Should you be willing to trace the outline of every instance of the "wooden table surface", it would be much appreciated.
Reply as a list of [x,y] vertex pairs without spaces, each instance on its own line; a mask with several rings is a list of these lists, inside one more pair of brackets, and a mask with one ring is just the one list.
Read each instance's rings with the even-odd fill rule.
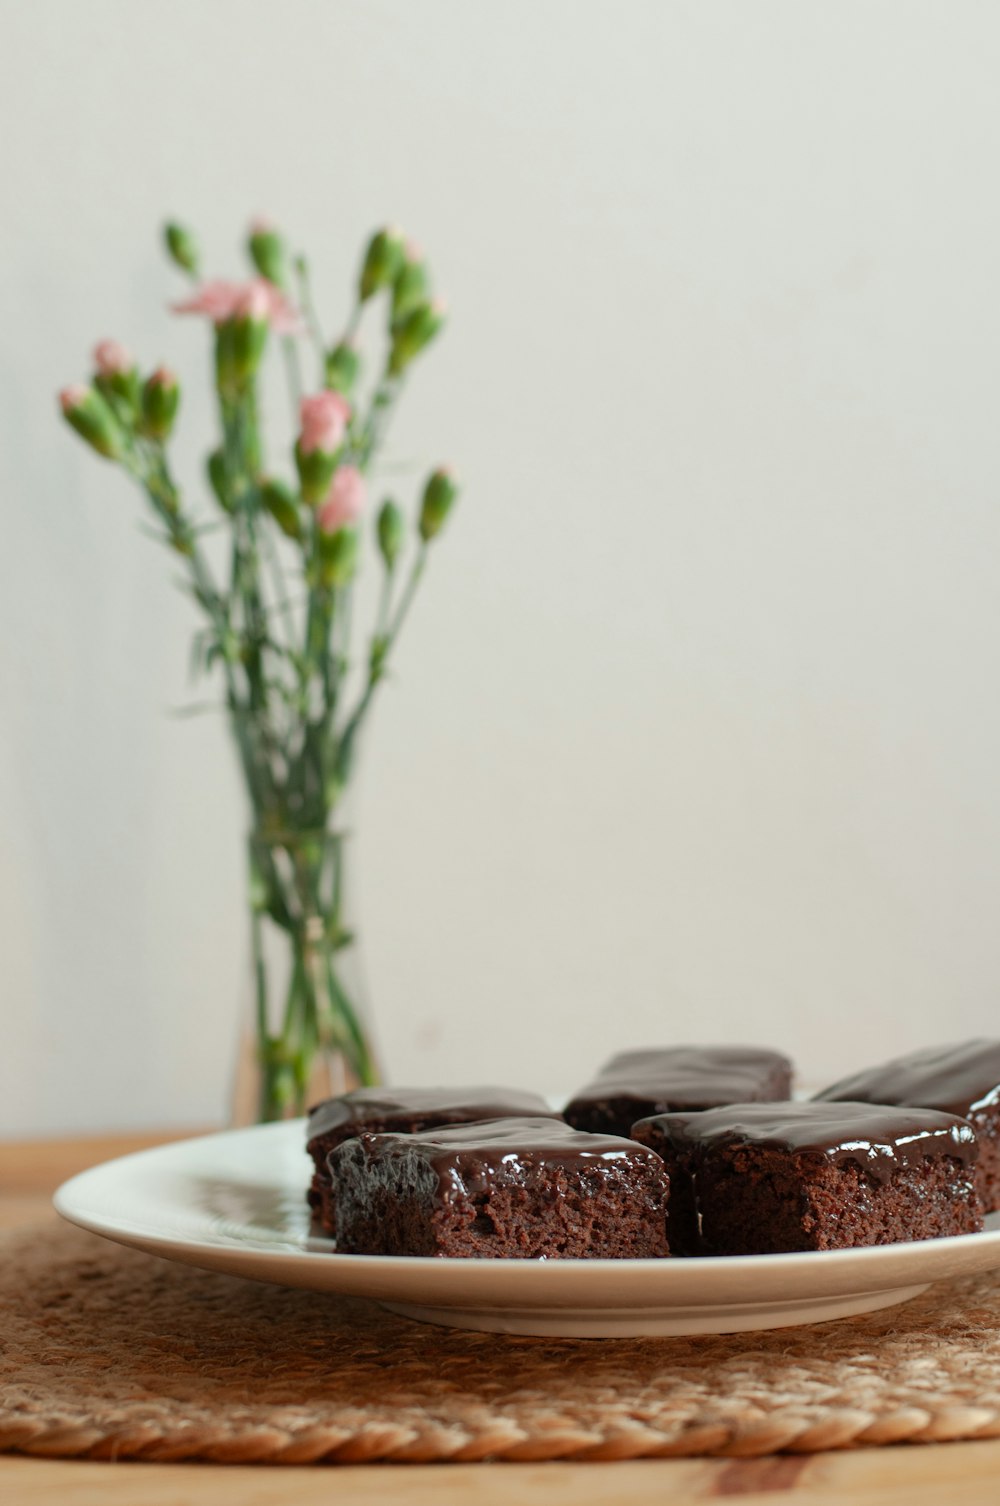
[[[588,1464],[478,1464],[275,1467],[58,1461],[12,1456],[0,1456],[0,1500],[7,1506],[274,1506],[329,1506],[330,1502],[386,1506],[588,1506],[598,1502],[622,1506],[686,1506],[736,1495],[748,1506],[795,1506],[952,1506],[997,1506],[1000,1501],[1000,1441],[907,1446],[739,1461],[704,1459]],[[49,1207],[50,1194],[63,1179],[99,1161],[172,1138],[150,1135],[80,1140],[0,1144],[0,1227],[56,1216]]]

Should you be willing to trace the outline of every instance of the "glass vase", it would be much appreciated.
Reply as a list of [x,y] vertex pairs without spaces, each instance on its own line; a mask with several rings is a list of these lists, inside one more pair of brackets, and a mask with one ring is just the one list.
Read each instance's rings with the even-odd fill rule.
[[236,1125],[296,1117],[324,1097],[378,1081],[379,1074],[364,993],[357,935],[349,914],[351,840],[347,824],[333,819],[327,829],[316,831],[251,830],[248,840],[249,910],[251,953],[250,1021],[244,1021],[233,1090],[232,1120]]

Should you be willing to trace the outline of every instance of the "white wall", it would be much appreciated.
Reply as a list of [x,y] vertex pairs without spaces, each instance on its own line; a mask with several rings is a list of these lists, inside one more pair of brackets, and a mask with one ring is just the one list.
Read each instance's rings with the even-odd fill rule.
[[397,457],[456,461],[467,487],[375,722],[363,792],[362,904],[370,978],[390,1070],[397,1080],[496,1079],[570,1087],[618,1043],[736,1037],[786,1044],[814,1079],[922,1042],[996,1029],[1000,971],[1000,9],[984,0],[712,0],[473,5],[456,0],[216,0],[140,6],[124,0],[6,2],[1,10],[0,463],[0,895],[3,1020],[0,1132],[207,1122],[221,1117],[243,975],[242,799],[222,726],[167,716],[184,700],[191,611],[171,586],[167,559],[137,531],[138,499],[58,425],[52,396],[104,333],[178,366],[187,384],[183,455],[191,474],[210,436],[201,330],[164,313],[175,287],[155,235],[166,212],[198,225],[217,271],[230,269],[247,215],[265,209],[314,252],[320,300],[334,325],[359,242],[374,223],[395,218],[425,245],[454,312],[450,332],[419,373],[394,436]]

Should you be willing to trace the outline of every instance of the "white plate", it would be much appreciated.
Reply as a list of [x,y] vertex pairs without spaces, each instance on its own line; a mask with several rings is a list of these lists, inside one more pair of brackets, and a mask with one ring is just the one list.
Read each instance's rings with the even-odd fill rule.
[[890,1306],[916,1296],[934,1281],[1000,1267],[1000,1214],[992,1217],[993,1228],[981,1234],[852,1250],[744,1257],[649,1260],[470,1260],[336,1255],[331,1241],[310,1237],[305,1191],[311,1171],[301,1120],[217,1134],[155,1148],[98,1166],[62,1185],[54,1204],[63,1217],[89,1230],[160,1256],[263,1281],[369,1298],[409,1317],[449,1326],[510,1333],[593,1337],[720,1333],[820,1322]]

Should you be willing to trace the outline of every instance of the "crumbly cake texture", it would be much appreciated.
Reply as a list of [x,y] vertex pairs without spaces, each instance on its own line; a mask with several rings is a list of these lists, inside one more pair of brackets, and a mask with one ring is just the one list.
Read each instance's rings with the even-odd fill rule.
[[640,1119],[665,1112],[705,1110],[735,1102],[779,1101],[791,1096],[792,1065],[788,1058],[774,1050],[756,1047],[686,1046],[635,1050],[615,1055],[601,1070],[597,1077],[574,1095],[564,1111],[564,1117],[574,1128],[591,1132],[630,1136],[632,1124]]
[[939,1112],[844,1102],[734,1105],[706,1112],[655,1116],[635,1124],[634,1137],[664,1157],[671,1185],[667,1232],[673,1254],[725,1256],[846,1248],[969,1233],[982,1229],[982,1208],[975,1180],[976,1134],[965,1119]]
[[414,1133],[442,1126],[520,1116],[546,1117],[553,1113],[541,1095],[497,1086],[462,1086],[451,1088],[360,1088],[318,1104],[311,1110],[307,1124],[307,1150],[314,1162],[314,1173],[307,1197],[326,1233],[336,1234],[336,1208],[327,1163],[333,1148],[362,1131]]
[[328,1158],[337,1206],[339,1252],[360,1254],[525,1259],[666,1257],[666,1207],[669,1184],[662,1159],[649,1148],[618,1137],[585,1135],[554,1119],[527,1117],[433,1130],[415,1135],[362,1133],[338,1146]]
[[977,1179],[982,1203],[987,1212],[1000,1209],[1000,1040],[979,1038],[953,1045],[923,1049],[842,1079],[816,1096],[819,1101],[850,1100],[934,1109],[968,1119],[976,1131],[979,1144]]

